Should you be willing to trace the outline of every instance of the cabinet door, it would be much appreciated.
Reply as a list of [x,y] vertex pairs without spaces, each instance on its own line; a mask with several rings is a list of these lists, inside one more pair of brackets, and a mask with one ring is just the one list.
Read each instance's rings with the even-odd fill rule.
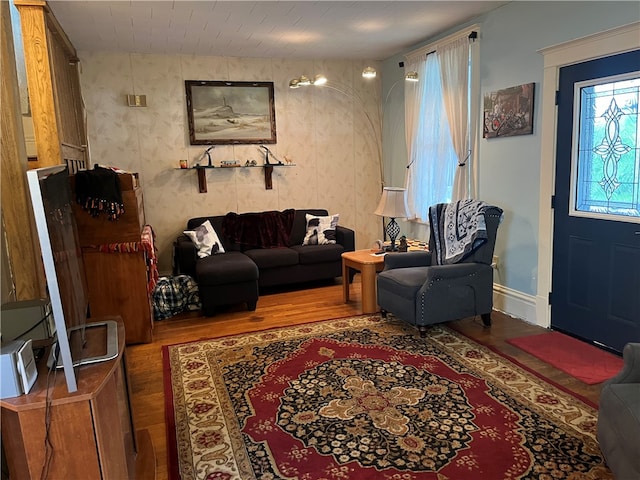
[[92,317],[100,316],[117,315],[122,317],[124,324],[127,344],[140,343],[149,343],[152,339],[153,318],[147,288],[147,272],[146,261],[144,252],[122,253],[105,253],[89,248],[83,248],[83,256],[87,277],[90,312]]

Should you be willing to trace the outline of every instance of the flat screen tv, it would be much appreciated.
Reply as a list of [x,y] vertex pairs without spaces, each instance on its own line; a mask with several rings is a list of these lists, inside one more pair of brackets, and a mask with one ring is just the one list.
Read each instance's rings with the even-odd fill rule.
[[[68,391],[73,392],[77,390],[77,372],[80,365],[102,361],[116,357],[118,353],[117,323],[113,321],[87,323],[89,308],[85,272],[76,224],[72,209],[72,197],[67,166],[61,165],[31,170],[27,172],[27,177],[42,256],[55,327],[55,343],[52,349],[51,363],[54,368],[63,368]],[[98,350],[100,354],[87,354],[86,328],[105,328],[106,346]]]

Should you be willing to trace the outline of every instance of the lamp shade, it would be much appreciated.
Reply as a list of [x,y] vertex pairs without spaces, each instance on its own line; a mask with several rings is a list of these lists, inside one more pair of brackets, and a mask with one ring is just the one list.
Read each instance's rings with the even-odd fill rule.
[[406,188],[386,187],[383,190],[382,196],[374,214],[385,217],[394,218],[406,218],[409,216],[406,198]]

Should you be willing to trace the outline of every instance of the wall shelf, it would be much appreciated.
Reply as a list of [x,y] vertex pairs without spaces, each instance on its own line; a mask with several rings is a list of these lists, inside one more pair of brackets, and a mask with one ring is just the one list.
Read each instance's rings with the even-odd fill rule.
[[265,184],[265,189],[268,190],[272,189],[272,175],[274,167],[292,167],[296,165],[292,164],[279,164],[269,163],[271,164],[255,165],[245,165],[223,166],[196,166],[185,168],[175,168],[175,170],[185,170],[183,171],[193,170],[197,170],[199,193],[207,193],[206,169],[217,170],[226,170],[240,168],[238,169],[253,168],[264,168]]

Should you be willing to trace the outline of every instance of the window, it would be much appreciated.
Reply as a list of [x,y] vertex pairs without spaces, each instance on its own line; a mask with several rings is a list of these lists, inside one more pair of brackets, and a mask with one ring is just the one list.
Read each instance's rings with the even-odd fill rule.
[[474,55],[473,40],[478,36],[475,31],[468,30],[407,55],[408,71],[418,71],[420,81],[405,90],[407,145],[409,156],[409,168],[407,182],[408,205],[414,221],[428,222],[428,207],[437,203],[446,203],[473,196],[474,187],[471,174],[472,157],[471,153],[472,135],[477,126],[472,112],[478,109],[477,102],[470,101],[478,95],[472,95],[472,59]]
[[600,217],[631,221],[640,217],[640,148],[637,143],[640,132],[640,124],[638,120],[638,102],[640,98],[640,79],[637,73],[608,79],[603,83],[601,78],[597,84],[584,82],[576,86],[576,97],[575,105],[579,105],[579,122],[574,122],[578,127],[577,144],[574,148],[573,159],[574,171],[572,188],[574,195],[572,214],[578,216]]

